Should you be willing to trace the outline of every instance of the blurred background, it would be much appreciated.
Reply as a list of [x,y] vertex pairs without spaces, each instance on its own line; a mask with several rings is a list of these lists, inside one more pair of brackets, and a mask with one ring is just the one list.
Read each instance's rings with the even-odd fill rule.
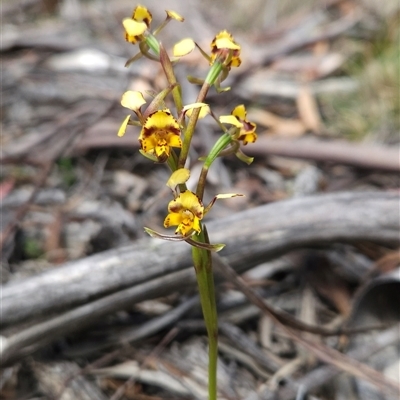
[[[130,127],[122,139],[116,133],[127,112],[120,104],[121,94],[128,89],[142,91],[147,99],[167,86],[160,65],[144,58],[125,69],[125,61],[136,53],[138,48],[125,41],[121,20],[130,16],[137,3],[125,1],[83,0],[2,0],[0,11],[2,20],[1,55],[1,167],[0,176],[2,268],[1,275],[3,286],[17,288],[19,283],[74,261],[146,239],[143,225],[160,231],[171,194],[164,184],[170,174],[165,166],[155,165],[138,153],[139,127]],[[206,199],[210,200],[216,193],[239,192],[247,196],[215,205],[208,219],[224,218],[254,207],[315,194],[340,192],[399,192],[399,46],[400,6],[398,0],[307,0],[302,2],[286,0],[186,0],[142,1],[153,14],[153,29],[164,20],[166,8],[185,16],[183,24],[172,20],[159,36],[168,52],[179,39],[191,37],[207,52],[216,33],[227,28],[242,47],[242,66],[232,70],[224,84],[232,90],[218,94],[212,89],[207,100],[216,115],[228,114],[237,104],[246,104],[249,120],[257,124],[258,141],[242,149],[256,160],[249,167],[233,157],[218,160],[210,171]],[[192,387],[178,388],[166,378],[140,376],[128,369],[119,375],[116,369],[85,379],[82,369],[112,350],[85,349],[86,343],[107,343],[107,335],[117,335],[130,325],[137,327],[175,308],[183,300],[177,293],[142,303],[103,319],[86,331],[50,340],[29,358],[21,357],[1,372],[0,397],[6,399],[116,399],[205,398]],[[288,255],[247,277],[267,297],[273,297],[281,309],[295,314],[300,300],[307,296],[325,323],[349,317],[360,300],[359,290],[380,274],[396,271],[400,256],[392,242],[376,244],[340,245],[325,251]],[[246,358],[233,355],[232,338],[223,347],[227,377],[233,368],[238,377],[234,392],[224,398],[266,399],[263,387],[276,388],[280,379],[254,360],[247,349]],[[290,339],[278,335],[253,308],[244,317],[231,320],[234,327],[241,327],[243,335],[277,360],[280,366],[296,361],[299,355]],[[205,77],[209,63],[196,50],[178,62],[175,70],[182,87],[185,104],[195,101],[198,87],[187,82],[186,75]],[[207,153],[220,133],[211,118],[200,121],[189,162],[193,177],[188,186],[193,188],[202,165],[198,158]],[[383,399],[382,395],[359,382],[353,387],[350,383],[329,385],[309,399]],[[180,353],[171,346],[170,363],[205,351],[202,335],[189,333],[178,339]],[[138,362],[151,352],[167,331],[140,338]],[[232,309],[246,308],[244,297],[227,284],[220,290]],[[36,316],[2,326],[4,338],[38,323]],[[72,375],[82,379],[70,396],[65,398]],[[324,265],[333,278],[324,279],[311,265]],[[314,361],[302,361],[294,370],[301,376]],[[127,360],[119,353],[114,364]],[[83,386],[92,394],[85,398]],[[263,340],[260,331],[272,341]],[[348,272],[357,266],[357,274]]]

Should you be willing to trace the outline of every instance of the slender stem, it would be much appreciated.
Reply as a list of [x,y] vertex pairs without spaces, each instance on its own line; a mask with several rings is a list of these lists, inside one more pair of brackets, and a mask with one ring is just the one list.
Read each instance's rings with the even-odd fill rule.
[[157,55],[159,55],[160,50],[160,46],[158,40],[149,32],[148,31],[145,35],[145,40],[150,49]]
[[223,134],[214,145],[204,162],[199,179],[196,191],[197,196],[202,200],[203,198],[206,182],[206,180],[209,168],[218,156],[232,141],[232,136],[228,133]]
[[171,151],[170,155],[167,160],[167,163],[169,167],[172,172],[176,171],[177,167],[177,164],[178,158],[174,150],[172,148]]
[[208,373],[209,381],[208,386],[209,396],[209,400],[217,400],[217,372],[218,350],[218,332],[216,329],[213,333],[208,333],[209,351],[209,358]]
[[[183,168],[186,162],[188,155],[190,147],[191,142],[197,122],[201,109],[202,108],[195,108],[192,112],[186,129],[184,135],[183,145],[180,153],[178,167]],[[201,89],[197,97],[196,102],[204,102],[209,89],[215,82],[220,74],[224,67],[221,62],[215,62],[210,69],[208,73]]]
[[202,168],[198,182],[196,191],[196,195],[202,200],[203,200],[204,193],[206,182],[208,172],[208,168],[205,163]]
[[[178,168],[183,168],[186,162],[187,157],[189,152],[191,142],[197,122],[201,109],[200,107],[192,110],[192,113],[189,119],[186,129],[184,133],[184,138],[182,147],[181,152],[179,157]],[[205,82],[202,87],[197,97],[196,102],[200,102],[200,103],[204,102],[210,86],[209,84]]]
[[176,107],[177,115],[181,115],[180,114],[182,110],[183,106],[181,91],[180,87],[177,81],[171,61],[166,51],[162,45],[160,45],[160,59],[164,72],[169,84],[173,87],[172,92],[174,102]]
[[[192,252],[195,268],[204,320],[206,325],[209,345],[209,359],[208,372],[209,380],[208,384],[209,396],[209,400],[217,400],[217,370],[218,348],[218,325],[214,283],[211,254],[209,250],[201,249],[197,247],[192,247]],[[200,242],[209,243],[206,227],[204,225],[202,231],[197,235],[193,238]]]

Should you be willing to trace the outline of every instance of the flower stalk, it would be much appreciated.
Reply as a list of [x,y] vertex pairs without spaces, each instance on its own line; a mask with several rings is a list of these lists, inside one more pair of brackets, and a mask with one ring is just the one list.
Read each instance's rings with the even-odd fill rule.
[[[129,90],[122,95],[121,104],[133,112],[136,116],[126,115],[118,131],[118,136],[123,136],[129,126],[140,126],[139,142],[141,147],[140,153],[153,162],[167,164],[172,173],[166,184],[171,189],[172,197],[168,205],[168,211],[163,224],[165,228],[175,227],[175,233],[171,235],[157,232],[149,228],[143,228],[152,237],[172,242],[183,241],[191,245],[202,310],[207,332],[209,348],[208,385],[209,400],[217,400],[218,321],[211,252],[218,252],[225,246],[221,243],[211,244],[203,219],[217,199],[227,199],[241,195],[238,194],[216,194],[209,204],[204,206],[203,201],[208,172],[216,158],[234,154],[242,161],[249,163],[253,160],[240,150],[240,144],[253,143],[257,137],[255,131],[256,125],[248,120],[244,105],[239,105],[228,115],[216,117],[206,102],[207,95],[212,86],[219,93],[230,89],[221,89],[220,84],[228,75],[231,68],[241,66],[240,47],[228,31],[220,31],[210,43],[210,55],[190,38],[183,39],[173,47],[173,60],[156,37],[171,19],[181,22],[185,19],[173,11],[166,11],[167,16],[164,22],[151,33],[150,28],[153,16],[146,7],[139,5],[133,10],[132,17],[123,20],[126,41],[139,46],[139,53],[129,59],[125,65],[127,66],[143,57],[161,64],[168,86],[159,92],[145,109],[146,100],[140,92]],[[190,176],[190,167],[188,158],[198,121],[209,114],[215,119],[220,136],[208,154],[201,158],[203,165],[196,187],[196,193],[188,190],[186,183]],[[184,105],[180,84],[177,79],[174,69],[177,60],[195,49],[199,49],[211,67],[204,79],[188,77],[188,81],[201,86],[194,104]],[[166,105],[171,93],[175,109],[170,110]]]
[[181,113],[183,106],[181,91],[180,87],[178,84],[171,61],[164,47],[161,44],[160,49],[160,61],[166,77],[169,84],[173,87],[172,92],[173,98],[178,115]]
[[[209,400],[217,400],[217,371],[218,349],[218,322],[215,295],[215,288],[212,267],[211,251],[192,246],[192,253],[198,286],[202,310],[207,331],[209,347],[208,351],[209,357],[208,373],[209,379],[208,384]],[[203,225],[201,232],[195,236],[195,240],[204,243],[210,243],[205,225]]]
[[[178,167],[183,168],[185,165],[188,156],[192,138],[197,124],[198,119],[200,114],[201,108],[194,108],[188,122],[187,126],[184,132],[184,138],[182,147],[179,158]],[[210,85],[205,81],[196,99],[196,103],[202,103],[205,101]]]

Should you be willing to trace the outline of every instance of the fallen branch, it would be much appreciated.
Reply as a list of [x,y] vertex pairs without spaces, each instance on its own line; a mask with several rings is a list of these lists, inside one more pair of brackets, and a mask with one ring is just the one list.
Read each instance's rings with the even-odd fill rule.
[[[253,156],[260,156],[275,155],[293,158],[303,159],[312,161],[329,162],[362,168],[393,172],[400,172],[399,148],[390,148],[386,146],[378,145],[372,145],[335,140],[299,139],[275,138],[264,135],[260,135],[257,142],[257,146],[246,148],[246,152]],[[130,136],[125,136],[121,138],[116,137],[114,133],[118,128],[117,124],[106,123],[104,127],[100,124],[88,130],[82,138],[74,144],[73,150],[74,154],[82,154],[92,149],[119,148],[136,150],[139,146],[137,139]]]
[[316,341],[312,341],[282,322],[264,301],[253,289],[249,287],[243,279],[237,275],[233,269],[217,255],[214,259],[216,268],[223,276],[227,281],[232,283],[254,304],[266,315],[294,341],[310,352],[319,359],[331,365],[337,369],[366,380],[379,388],[384,392],[388,392],[399,395],[400,391],[398,385],[394,381],[385,378],[383,374],[356,360],[336,350]]
[[392,148],[375,145],[369,145],[352,143],[341,141],[327,141],[304,139],[296,140],[261,136],[258,141],[258,145],[248,149],[248,153],[254,156],[258,156],[275,155],[287,157],[349,165],[362,168],[394,172],[400,172],[399,148]]
[[[224,242],[227,246],[220,254],[239,272],[243,272],[264,261],[275,258],[293,249],[311,245],[331,243],[335,241],[350,242],[365,240],[380,243],[399,243],[399,220],[393,217],[398,211],[398,195],[394,193],[371,192],[367,193],[356,192],[321,195],[293,199],[271,204],[234,214],[227,218],[207,223],[212,242],[217,243]],[[153,239],[146,239],[129,246],[100,253],[77,261],[69,262],[59,267],[29,278],[9,282],[2,286],[0,301],[2,305],[2,325],[12,324],[34,318],[41,314],[58,311],[92,301],[97,298],[176,273],[191,266],[190,247],[185,243],[170,243]],[[160,289],[164,292],[163,284],[160,280]],[[176,285],[172,284],[171,291],[176,290]]]
[[[323,365],[313,370],[304,376],[295,381],[292,380],[289,387],[285,387],[279,391],[279,399],[284,400],[292,400],[299,387],[304,387],[307,391],[311,391],[325,384],[336,376],[340,371],[330,365]],[[399,338],[400,324],[398,324],[376,335],[369,346],[360,346],[353,349],[348,352],[348,356],[360,361],[364,361],[376,353],[389,346],[394,345],[399,342]]]
[[119,310],[128,309],[134,304],[144,300],[170,294],[171,292],[178,291],[182,286],[183,281],[187,285],[194,285],[196,281],[192,269],[188,269],[178,272],[169,274],[165,277],[158,278],[115,293],[81,306],[55,317],[22,330],[7,338],[1,338],[0,349],[0,356],[3,366],[8,365],[48,344],[55,339],[73,332],[87,328],[103,317]]

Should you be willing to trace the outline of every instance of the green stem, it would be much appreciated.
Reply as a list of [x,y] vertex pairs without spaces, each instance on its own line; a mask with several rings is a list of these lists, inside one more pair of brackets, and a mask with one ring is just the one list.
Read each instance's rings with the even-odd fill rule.
[[209,400],[217,400],[217,371],[218,349],[218,329],[213,333],[208,333],[209,347],[209,358],[208,373],[209,381],[208,386],[209,396]]
[[[186,161],[189,151],[191,142],[197,122],[201,110],[201,106],[193,109],[186,128],[184,134],[184,138],[181,151],[179,158],[178,167],[182,169],[185,165]],[[210,85],[205,81],[197,97],[196,102],[203,103],[210,87]]]
[[167,163],[169,167],[172,172],[176,171],[177,167],[177,164],[178,158],[174,150],[172,148],[171,151],[170,155],[167,160]]
[[158,40],[149,32],[145,34],[145,40],[150,49],[157,55],[159,55],[160,51],[160,46]]
[[[189,119],[187,127],[184,133],[184,138],[182,147],[179,159],[178,167],[183,168],[186,162],[188,155],[190,147],[191,142],[197,122],[201,109],[202,108],[194,108]],[[224,67],[222,63],[217,61],[213,64],[208,73],[201,89],[197,97],[196,102],[203,103],[210,87],[215,83]]]
[[207,156],[204,162],[199,179],[197,186],[196,193],[198,197],[202,200],[203,198],[206,182],[206,180],[209,168],[218,156],[232,141],[232,136],[228,133],[224,133],[218,140],[214,145],[210,152]]
[[203,165],[198,182],[196,191],[196,195],[202,200],[203,200],[204,193],[206,182],[208,171],[209,168],[204,164]]
[[220,74],[223,69],[223,65],[221,62],[217,61],[216,61],[212,66],[209,71],[205,80],[206,83],[211,86],[216,82]]
[[[209,348],[209,357],[208,374],[209,380],[208,384],[209,396],[209,400],[217,400],[217,370],[218,348],[218,323],[215,296],[215,289],[212,265],[211,254],[209,250],[201,249],[197,247],[192,247],[192,252],[200,296],[200,299],[208,336]],[[209,243],[209,240],[205,225],[199,234],[194,236],[194,239],[200,242]]]
[[181,91],[180,87],[177,81],[171,61],[164,47],[160,44],[160,61],[168,82],[173,88],[172,91],[173,98],[177,113],[179,116],[183,107]]

